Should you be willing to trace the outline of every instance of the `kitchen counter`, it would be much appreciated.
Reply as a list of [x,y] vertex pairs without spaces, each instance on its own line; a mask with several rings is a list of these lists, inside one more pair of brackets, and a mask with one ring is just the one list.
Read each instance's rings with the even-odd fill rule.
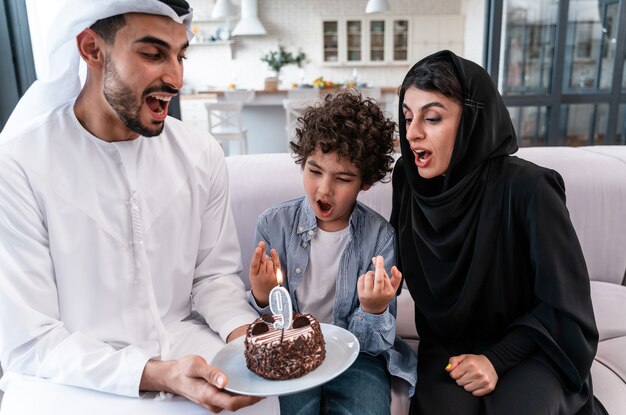
[[[264,90],[256,90],[254,100],[245,103],[242,115],[243,126],[248,130],[248,153],[254,154],[284,152],[288,151],[288,143],[286,127],[286,113],[282,102],[287,98],[289,89],[281,89],[276,91]],[[183,120],[199,129],[206,130],[208,125],[207,115],[204,103],[213,101],[224,100],[224,90],[210,90],[191,94],[181,95],[181,107]],[[397,114],[398,102],[397,87],[381,87],[381,97],[379,104],[387,116],[397,121]],[[321,97],[328,93],[336,93],[341,88],[327,88],[319,90]],[[226,154],[238,154],[231,152],[229,147]]]
[[[247,106],[256,106],[275,105],[282,106],[282,100],[288,96],[288,89],[281,89],[277,90],[255,90],[255,98],[252,102],[244,104]],[[211,90],[209,91],[199,91],[198,93],[185,95],[181,95],[181,100],[195,100],[199,99],[204,100],[222,100],[224,95],[224,90]],[[381,87],[381,93],[382,95],[381,104],[385,105],[391,101],[397,95],[398,87]],[[318,89],[320,96],[324,96],[329,93],[335,93],[343,89],[341,88],[326,88],[322,89]]]

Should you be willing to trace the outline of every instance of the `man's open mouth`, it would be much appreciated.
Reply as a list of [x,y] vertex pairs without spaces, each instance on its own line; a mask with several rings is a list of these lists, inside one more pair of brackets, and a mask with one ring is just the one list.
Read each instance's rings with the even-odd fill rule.
[[160,115],[167,111],[168,106],[173,96],[165,95],[161,95],[155,94],[153,95],[149,95],[146,99],[146,103],[152,112],[156,113],[156,114]]

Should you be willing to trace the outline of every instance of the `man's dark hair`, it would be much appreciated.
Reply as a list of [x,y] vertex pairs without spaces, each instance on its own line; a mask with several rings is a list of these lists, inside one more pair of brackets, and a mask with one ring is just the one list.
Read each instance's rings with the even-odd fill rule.
[[391,169],[394,159],[391,155],[394,149],[394,136],[396,124],[385,116],[379,106],[370,99],[365,99],[358,93],[343,92],[335,95],[328,94],[322,102],[307,108],[299,118],[296,130],[296,138],[290,145],[297,163],[304,166],[308,157],[318,148],[324,153],[335,153],[339,158],[350,160],[360,171],[363,185],[371,185],[379,181],[384,181]]
[[126,20],[123,14],[118,14],[120,15],[116,15],[102,19],[96,21],[90,28],[99,36],[109,45],[114,43],[115,36],[118,30],[126,24]]

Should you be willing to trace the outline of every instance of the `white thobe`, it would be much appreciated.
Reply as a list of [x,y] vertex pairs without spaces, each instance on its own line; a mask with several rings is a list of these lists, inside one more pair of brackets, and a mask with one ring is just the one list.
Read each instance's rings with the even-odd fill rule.
[[0,360],[7,374],[2,387],[8,388],[13,374],[28,375],[62,384],[133,397],[137,396],[144,366],[149,358],[178,358],[181,350],[194,351],[194,343],[201,343],[208,360],[222,345],[230,331],[251,321],[257,316],[247,303],[243,285],[237,274],[242,270],[239,246],[229,203],[227,169],[219,144],[207,135],[200,134],[174,119],[168,118],[161,136],[141,137],[130,142],[108,143],[88,133],[79,123],[72,110],[72,103],[52,112],[45,122],[0,145]]

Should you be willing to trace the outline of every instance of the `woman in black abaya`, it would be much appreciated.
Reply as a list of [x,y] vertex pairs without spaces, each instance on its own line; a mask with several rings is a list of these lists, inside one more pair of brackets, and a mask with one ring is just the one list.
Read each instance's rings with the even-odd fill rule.
[[392,221],[398,236],[398,263],[415,302],[415,321],[420,338],[417,388],[411,404],[411,414],[564,414],[606,413],[593,396],[590,369],[596,351],[598,335],[590,298],[589,280],[582,252],[566,208],[564,182],[558,173],[509,155],[517,151],[516,138],[508,112],[491,78],[481,67],[444,50],[423,59],[408,72],[400,91],[400,131],[402,156],[394,168]]

